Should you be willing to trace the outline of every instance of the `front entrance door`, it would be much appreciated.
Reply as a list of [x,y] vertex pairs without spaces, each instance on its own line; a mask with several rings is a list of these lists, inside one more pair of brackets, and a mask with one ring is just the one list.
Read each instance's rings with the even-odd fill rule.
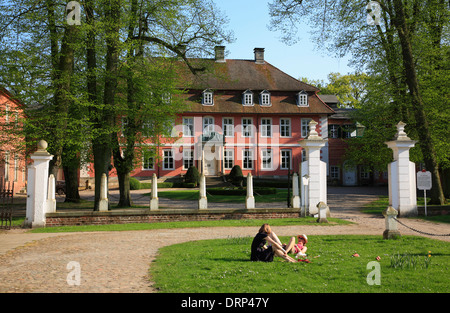
[[205,176],[213,176],[217,175],[217,163],[215,158],[211,159],[206,159],[205,161],[205,165],[204,169],[205,171]]
[[357,184],[357,172],[356,167],[352,166],[351,167],[345,166],[345,162],[344,164],[343,169],[343,185],[346,186],[356,186]]

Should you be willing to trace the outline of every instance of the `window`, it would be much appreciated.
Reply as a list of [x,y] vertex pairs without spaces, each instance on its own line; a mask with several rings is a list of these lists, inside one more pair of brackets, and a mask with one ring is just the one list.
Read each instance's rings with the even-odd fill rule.
[[232,169],[234,165],[234,150],[231,150],[227,149],[229,150],[224,150],[224,168],[227,169]]
[[261,150],[262,165],[261,166],[262,169],[272,169],[272,151],[271,149],[267,149],[265,150]]
[[186,137],[192,137],[194,134],[194,121],[193,117],[183,117],[183,136]]
[[153,129],[154,131],[154,126],[153,122],[148,121],[144,121],[142,125],[142,136],[145,137],[150,137],[152,133]]
[[308,136],[309,132],[309,124],[312,119],[301,119],[301,137],[305,138],[306,137]]
[[9,123],[9,106],[10,105],[6,104],[5,113],[5,123]]
[[269,118],[262,118],[261,121],[261,136],[264,137],[271,137],[272,133],[272,120]]
[[260,104],[263,106],[269,106],[271,105],[271,101],[270,94],[267,90],[265,90],[260,93]]
[[242,137],[252,137],[253,135],[253,130],[252,119],[250,118],[243,118],[242,121]]
[[128,125],[128,118],[126,117],[121,117],[121,135],[122,137],[125,136],[126,129]]
[[10,152],[5,152],[5,176],[4,174],[5,181],[9,181],[9,168],[10,156]]
[[246,150],[248,149],[244,150],[243,151],[243,169],[253,169],[253,151],[251,150]]
[[161,96],[162,100],[162,103],[167,105],[171,104],[171,94],[167,92],[165,93]]
[[174,169],[174,165],[173,152],[172,150],[164,150],[163,153],[163,170],[170,170]]
[[214,132],[214,121],[213,117],[204,117],[203,120],[203,135],[208,136],[213,132]]
[[194,151],[190,149],[186,149],[184,150],[183,151],[183,169],[186,170],[190,168],[190,167],[194,165],[194,159],[193,155]]
[[17,154],[15,154],[14,157],[14,181],[17,182],[18,180],[19,161],[19,158]]
[[301,153],[302,161],[303,162],[307,160],[306,150],[304,149],[303,148]]
[[233,118],[223,118],[223,133],[225,137],[234,137],[234,125]]
[[243,105],[248,106],[252,106],[253,104],[253,92],[249,91],[251,90],[246,90],[243,94]]
[[211,90],[207,89],[203,91],[203,95],[202,104],[205,105],[212,105],[214,104],[213,99],[213,92]]
[[281,118],[280,121],[280,136],[283,137],[290,137],[291,135],[291,128],[290,123],[291,125],[291,120],[288,118]]
[[153,170],[154,168],[154,159],[151,152],[149,151],[145,151],[143,154],[143,158],[142,165],[143,163],[142,169],[145,170]]
[[340,170],[339,166],[330,166],[330,178],[333,179],[339,179],[340,177]]
[[281,169],[285,169],[284,170],[292,168],[291,163],[291,150],[281,150]]
[[329,138],[339,138],[339,125],[329,125],[329,129],[328,127],[329,133]]
[[360,170],[360,178],[363,179],[369,179],[370,177],[370,170],[366,167],[362,166]]
[[296,95],[298,95],[298,99],[297,102],[298,106],[308,107],[308,97],[307,93],[303,90]]

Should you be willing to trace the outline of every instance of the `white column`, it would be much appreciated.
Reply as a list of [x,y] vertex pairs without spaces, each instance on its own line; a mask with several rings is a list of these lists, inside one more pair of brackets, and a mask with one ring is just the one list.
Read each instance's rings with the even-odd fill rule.
[[102,174],[100,191],[99,212],[104,212],[108,211],[109,207],[108,198],[108,185],[106,173],[104,173]]
[[206,181],[204,173],[202,173],[200,179],[199,196],[198,205],[198,210],[207,209],[207,205],[206,188]]
[[322,147],[324,147],[327,141],[317,134],[316,127],[317,123],[313,120],[309,123],[310,131],[308,137],[299,142],[300,146],[306,150],[306,160],[308,161],[302,163],[302,168],[301,176],[309,175],[308,185],[304,186],[303,179],[301,188],[302,196],[307,200],[304,202],[305,206],[304,210],[305,214],[313,215],[313,216],[318,214],[317,204],[322,201],[322,202],[327,203],[327,186],[326,167],[326,163],[322,161],[320,151]]
[[394,162],[390,163],[388,167],[389,183],[389,205],[398,211],[399,216],[417,216],[416,182],[415,175],[415,164],[409,160],[409,150],[415,145],[416,141],[410,139],[404,131],[405,123],[399,122],[397,126],[397,133],[394,140],[385,143],[386,145],[393,150],[393,154]]
[[247,177],[247,188],[246,205],[246,209],[254,209],[255,207],[255,200],[253,194],[253,179],[251,173],[249,173]]
[[292,208],[296,209],[300,209],[300,205],[299,188],[299,183],[298,174],[296,173],[294,173],[292,179],[292,185],[293,195],[291,199],[291,202]]
[[159,208],[159,203],[157,191],[157,177],[155,173],[154,173],[152,177],[152,188],[150,206],[150,210],[158,210]]
[[51,213],[57,212],[56,211],[56,207],[55,188],[55,178],[53,174],[50,174],[48,184],[48,188],[47,205],[46,212]]
[[48,179],[49,161],[54,157],[47,152],[47,142],[43,140],[38,142],[38,150],[30,156],[33,162],[28,168],[29,173],[28,174],[27,201],[25,226],[30,227],[45,227],[45,215],[47,208],[48,184]]

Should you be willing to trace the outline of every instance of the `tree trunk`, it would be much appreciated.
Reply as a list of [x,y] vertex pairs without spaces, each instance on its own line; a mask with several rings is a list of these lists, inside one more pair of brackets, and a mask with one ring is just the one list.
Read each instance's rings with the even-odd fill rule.
[[117,171],[119,186],[120,197],[119,200],[118,207],[131,207],[133,204],[131,197],[130,190],[130,171],[124,171],[126,172],[118,171]]
[[401,45],[403,62],[406,76],[406,80],[412,101],[414,114],[416,119],[416,125],[419,138],[419,143],[423,156],[426,169],[432,173],[432,183],[433,187],[430,194],[432,204],[445,204],[445,199],[441,183],[435,149],[431,138],[430,131],[426,115],[423,101],[420,93],[413,55],[409,30],[406,19],[402,0],[393,0],[395,15],[394,21],[399,37]]
[[72,160],[69,165],[64,165],[63,168],[65,180],[65,190],[66,188],[65,197],[65,202],[79,203],[81,199],[79,193],[79,171],[80,161],[78,157],[76,157],[76,160]]

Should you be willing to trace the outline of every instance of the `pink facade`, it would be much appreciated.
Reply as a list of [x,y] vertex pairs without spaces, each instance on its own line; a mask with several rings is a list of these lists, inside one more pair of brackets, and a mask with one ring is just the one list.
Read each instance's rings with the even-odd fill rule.
[[[227,175],[234,165],[239,165],[244,175],[251,173],[256,177],[286,177],[289,171],[298,171],[302,156],[302,149],[298,142],[307,136],[308,124],[312,119],[319,123],[316,129],[320,135],[326,127],[327,117],[335,113],[317,95],[318,89],[293,78],[264,60],[264,49],[255,48],[255,60],[222,60],[220,50],[220,46],[215,59],[204,59],[202,64],[208,66],[210,71],[193,75],[182,62],[178,61],[180,87],[188,91],[180,96],[188,109],[177,117],[172,133],[173,138],[162,138],[157,147],[150,140],[146,144],[156,149],[159,158],[143,155],[141,161],[131,175],[143,179],[150,179],[155,172],[159,178],[182,177],[191,165],[196,167],[207,176],[216,176]],[[109,176],[116,176],[113,169]],[[94,176],[91,170],[89,176]]]
[[14,193],[24,191],[26,184],[26,162],[24,150],[25,150],[25,139],[16,133],[20,133],[21,123],[23,116],[23,107],[18,101],[14,100],[11,94],[4,89],[0,88],[0,173],[0,181],[6,182],[6,186],[14,184]]

